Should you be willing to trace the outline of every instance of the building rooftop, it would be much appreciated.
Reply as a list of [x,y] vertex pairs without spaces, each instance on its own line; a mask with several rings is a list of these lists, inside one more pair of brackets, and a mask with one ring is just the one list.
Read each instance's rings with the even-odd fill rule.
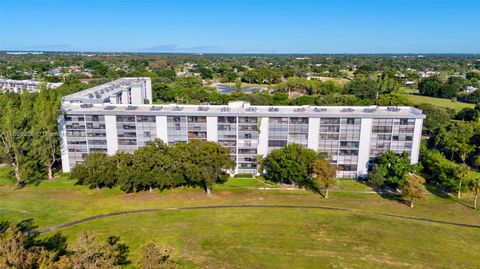
[[121,92],[135,86],[142,86],[147,80],[150,81],[150,78],[142,77],[134,77],[130,78],[123,78],[107,83],[83,90],[79,92],[63,97],[63,102],[72,103],[109,103],[110,97],[120,93]]
[[5,84],[25,85],[34,85],[39,86],[43,84],[47,85],[47,87],[54,88],[55,88],[60,86],[64,84],[59,82],[58,83],[50,82],[44,82],[32,80],[22,80],[4,79],[0,79],[0,83]]
[[230,105],[181,105],[175,104],[153,105],[129,105],[117,104],[113,105],[108,103],[102,104],[69,104],[63,106],[65,112],[69,113],[102,114],[127,114],[160,115],[178,115],[231,116],[253,116],[276,117],[376,117],[393,118],[391,117],[410,118],[426,118],[421,110],[411,107],[393,107],[365,106],[251,106],[248,102],[238,101],[228,103]]
[[394,117],[407,118],[426,118],[421,110],[411,107],[402,106],[402,107],[393,106],[389,107],[369,106],[259,106],[252,106],[249,102],[241,101],[235,101],[231,102],[227,105],[194,105],[172,104],[152,105],[148,104],[121,104],[111,102],[111,97],[126,89],[139,90],[141,88],[132,88],[132,86],[139,86],[151,78],[124,78],[78,92],[63,98],[62,107],[66,113],[105,114],[131,114],[154,115],[192,115],[221,116],[225,115],[232,116],[279,117],[379,117],[390,118]]

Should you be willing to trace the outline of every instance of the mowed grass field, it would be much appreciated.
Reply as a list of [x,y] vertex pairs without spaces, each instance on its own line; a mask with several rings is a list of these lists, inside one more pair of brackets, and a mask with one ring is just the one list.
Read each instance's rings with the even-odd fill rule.
[[443,98],[438,98],[420,95],[419,96],[418,91],[407,87],[402,87],[402,92],[404,92],[404,96],[414,105],[418,105],[426,103],[449,109],[453,109],[458,112],[464,108],[474,108],[475,104],[466,103],[457,101],[453,102],[452,100]]
[[[351,268],[378,267],[401,268],[476,268],[480,257],[480,229],[402,219],[380,215],[385,214],[420,217],[460,223],[480,224],[480,212],[470,208],[471,196],[467,194],[461,200],[429,194],[412,209],[398,201],[383,198],[361,183],[351,180],[341,180],[338,187],[328,200],[317,194],[302,190],[283,189],[252,179],[234,179],[215,188],[212,197],[207,197],[201,189],[190,188],[126,194],[117,189],[92,190],[60,177],[52,182],[43,182],[39,185],[17,189],[1,180],[0,193],[0,220],[17,221],[31,218],[42,228],[53,226],[97,215],[128,210],[168,208],[172,210],[123,215],[94,220],[45,234],[48,236],[58,232],[68,237],[71,243],[84,231],[96,231],[102,239],[112,235],[119,235],[131,248],[130,258],[134,266],[138,248],[146,242],[152,241],[171,247],[182,268],[319,268],[330,267]],[[307,205],[346,208],[351,211],[340,211],[316,209],[274,208],[210,208],[190,210],[173,210],[178,207],[210,206],[208,205]]]

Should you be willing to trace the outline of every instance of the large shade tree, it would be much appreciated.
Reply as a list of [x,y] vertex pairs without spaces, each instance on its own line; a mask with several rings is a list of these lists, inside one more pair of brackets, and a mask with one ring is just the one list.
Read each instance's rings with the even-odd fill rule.
[[392,151],[387,151],[377,157],[376,164],[372,172],[369,176],[369,181],[380,187],[388,186],[394,188],[402,188],[404,181],[404,175],[408,173],[412,173],[416,171],[418,167],[416,165],[412,165],[409,156],[406,152],[400,153],[402,154],[397,154]]
[[[174,160],[174,164],[179,174],[180,172],[187,183],[194,185],[198,185],[203,187],[209,196],[215,183],[224,183],[229,177],[228,170],[234,169],[235,165],[235,161],[230,156],[229,150],[214,142],[206,141],[194,140],[187,143],[179,143],[175,145],[170,149],[170,154]],[[178,178],[177,174],[174,178]]]
[[72,170],[70,176],[72,178],[77,179],[77,184],[86,185],[90,186],[91,188],[95,188],[99,189],[105,187],[112,187],[117,184],[116,169],[116,164],[114,158],[103,153],[94,152],[88,155],[85,159],[83,163],[75,166]]
[[307,187],[310,185],[309,176],[309,169],[314,160],[319,159],[319,155],[313,150],[298,144],[291,144],[282,147],[282,148],[273,150],[264,160],[264,168],[266,172],[266,179],[276,182],[294,181],[300,187]]

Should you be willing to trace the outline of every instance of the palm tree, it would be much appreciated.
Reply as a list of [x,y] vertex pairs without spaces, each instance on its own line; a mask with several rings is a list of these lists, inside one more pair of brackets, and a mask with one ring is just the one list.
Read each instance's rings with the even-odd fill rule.
[[470,181],[468,187],[469,185],[469,189],[474,195],[474,209],[478,208],[477,207],[477,204],[478,194],[480,191],[480,177],[476,177]]
[[470,172],[470,169],[467,164],[462,163],[464,164],[460,164],[458,168],[456,173],[456,177],[459,183],[458,186],[457,198],[461,198],[461,193],[462,183],[467,180],[468,177]]

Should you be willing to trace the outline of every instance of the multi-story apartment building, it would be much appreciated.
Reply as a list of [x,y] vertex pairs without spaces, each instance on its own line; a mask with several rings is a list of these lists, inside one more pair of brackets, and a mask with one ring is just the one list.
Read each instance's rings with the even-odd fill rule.
[[27,91],[31,93],[38,93],[40,90],[42,86],[44,86],[48,88],[56,88],[62,85],[64,83],[51,83],[49,82],[45,83],[37,81],[31,80],[18,80],[4,79],[0,79],[0,92],[21,93],[25,91]]
[[240,101],[232,102],[227,105],[152,105],[151,83],[149,78],[125,78],[64,97],[62,104],[63,115],[59,118],[59,128],[62,139],[62,163],[64,172],[68,172],[91,152],[103,152],[114,155],[117,151],[132,152],[145,145],[148,141],[158,138],[169,144],[182,143],[195,139],[213,141],[230,149],[231,156],[238,163],[234,173],[257,173],[257,155],[266,155],[271,151],[287,144],[297,143],[320,152],[329,152],[333,163],[339,166],[338,177],[361,177],[367,175],[369,166],[378,154],[390,150],[398,153],[407,152],[413,164],[418,162],[422,126],[424,117],[422,111],[412,107],[379,107],[375,106],[359,107],[329,106],[324,107],[312,106],[252,106],[247,102]]

